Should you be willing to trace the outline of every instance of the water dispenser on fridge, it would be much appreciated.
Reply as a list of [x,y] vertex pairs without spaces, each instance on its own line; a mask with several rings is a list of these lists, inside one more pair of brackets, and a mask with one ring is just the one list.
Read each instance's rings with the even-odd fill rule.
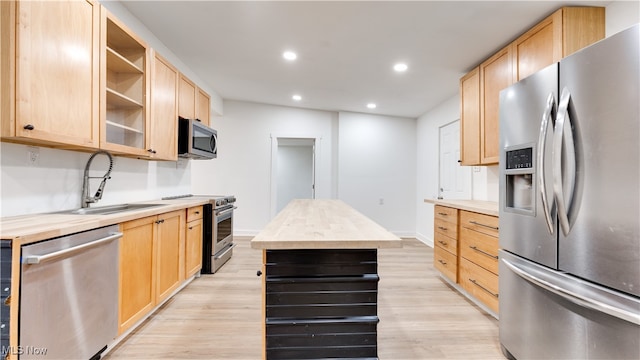
[[526,147],[513,148],[506,151],[506,165],[504,175],[506,178],[506,197],[505,210],[524,214],[535,215],[535,194],[534,196],[535,184],[534,180],[535,176],[533,157],[534,150],[532,146]]

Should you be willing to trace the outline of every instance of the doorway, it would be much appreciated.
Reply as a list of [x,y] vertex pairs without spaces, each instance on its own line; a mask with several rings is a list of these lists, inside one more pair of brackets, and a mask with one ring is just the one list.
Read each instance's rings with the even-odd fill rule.
[[439,128],[439,179],[438,198],[443,199],[472,199],[471,182],[471,167],[465,166],[461,166],[459,162],[460,156],[460,121],[456,120]]
[[278,137],[275,142],[275,154],[272,154],[272,217],[279,212],[293,199],[315,199],[315,161],[316,143],[315,138],[292,138]]

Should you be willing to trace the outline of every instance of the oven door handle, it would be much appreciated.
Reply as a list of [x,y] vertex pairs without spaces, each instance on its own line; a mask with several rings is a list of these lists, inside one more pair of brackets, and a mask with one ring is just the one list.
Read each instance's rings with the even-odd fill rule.
[[231,212],[234,212],[232,211],[238,208],[234,206],[234,207],[224,210],[216,212],[215,215],[218,216],[225,215]]
[[214,256],[214,260],[217,260],[221,258],[225,255],[235,247],[236,247],[236,244],[234,243],[227,247],[222,254],[215,254]]

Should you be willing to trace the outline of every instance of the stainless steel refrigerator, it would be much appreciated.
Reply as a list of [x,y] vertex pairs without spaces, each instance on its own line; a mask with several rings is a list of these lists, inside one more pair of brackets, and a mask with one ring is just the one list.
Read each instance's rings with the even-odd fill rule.
[[499,275],[500,303],[499,318],[500,340],[504,354],[509,358],[526,359],[640,359],[640,26],[636,25],[590,46],[503,90],[500,95],[500,260]]

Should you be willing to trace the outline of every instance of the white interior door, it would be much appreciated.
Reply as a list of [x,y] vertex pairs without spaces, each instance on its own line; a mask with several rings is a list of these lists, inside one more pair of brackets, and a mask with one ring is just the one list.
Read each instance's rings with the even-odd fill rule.
[[315,139],[278,139],[277,156],[277,173],[276,177],[277,205],[276,212],[281,211],[292,199],[311,199],[315,198],[314,161]]
[[461,166],[459,162],[460,156],[460,120],[455,121],[439,128],[439,134],[440,139],[439,146],[440,159],[439,174],[439,185],[438,194],[439,198],[450,199],[471,199],[471,167],[465,166]]

